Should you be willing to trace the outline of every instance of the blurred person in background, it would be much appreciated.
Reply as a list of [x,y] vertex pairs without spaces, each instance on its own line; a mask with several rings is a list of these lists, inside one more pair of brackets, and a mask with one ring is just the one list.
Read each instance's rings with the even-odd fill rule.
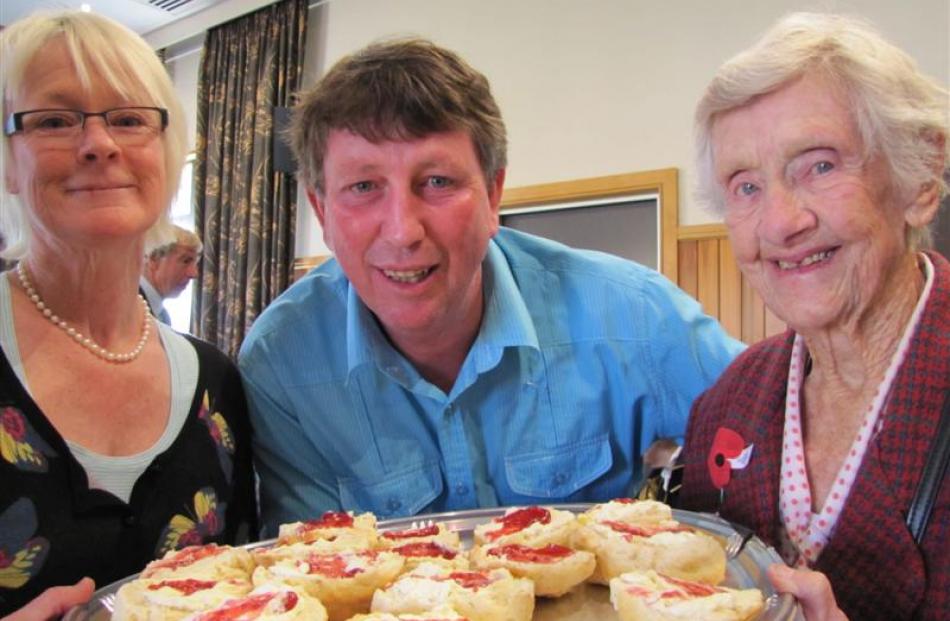
[[166,324],[171,325],[171,319],[163,304],[164,299],[179,296],[193,279],[197,278],[201,251],[203,246],[201,241],[196,234],[177,225],[172,225],[174,236],[173,240],[159,246],[148,253],[140,283],[140,292],[148,302],[152,314]]

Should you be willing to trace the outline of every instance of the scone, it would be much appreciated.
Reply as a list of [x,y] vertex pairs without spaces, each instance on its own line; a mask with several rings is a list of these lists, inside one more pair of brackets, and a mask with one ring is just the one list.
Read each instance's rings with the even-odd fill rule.
[[374,591],[387,585],[400,573],[404,561],[402,557],[392,552],[368,550],[322,554],[311,554],[297,559],[291,558],[281,559],[269,567],[258,567],[253,574],[254,585],[271,584],[280,584],[292,586],[320,600],[324,604],[330,621],[343,621],[356,614],[369,612],[370,604]]
[[191,614],[213,608],[230,599],[243,597],[253,589],[249,579],[216,581],[191,578],[175,579],[136,579],[121,586],[116,595],[114,612],[111,617],[113,621],[177,621]]
[[213,609],[187,617],[185,621],[326,621],[327,617],[326,611],[320,601],[288,586],[265,585],[256,589],[244,597],[230,600]]
[[427,541],[406,543],[390,549],[391,552],[398,554],[404,558],[405,562],[402,573],[410,572],[423,563],[434,563],[451,569],[462,570],[468,569],[470,565],[468,557],[460,548],[450,548],[436,542]]
[[141,573],[141,578],[160,579],[173,579],[192,578],[215,581],[226,580],[249,580],[255,563],[246,549],[208,544],[201,546],[191,546],[175,551],[168,552],[163,558],[150,562]]
[[378,548],[388,549],[403,556],[405,560],[403,573],[411,571],[424,562],[430,562],[458,569],[469,569],[468,555],[463,551],[459,534],[450,530],[443,522],[412,529],[386,531],[379,534]]
[[448,548],[459,550],[462,546],[458,533],[450,530],[445,523],[437,523],[418,528],[401,530],[393,530],[382,532],[379,537],[378,546],[385,548],[396,548],[410,543],[427,542],[434,542]]
[[354,530],[344,532],[322,539],[315,539],[311,541],[286,544],[276,543],[272,545],[255,548],[250,552],[256,565],[268,567],[283,559],[292,558],[298,559],[310,554],[326,554],[340,552],[369,550],[375,547],[373,538],[364,532]]
[[577,526],[576,517],[572,512],[536,506],[518,508],[510,508],[501,516],[493,519],[488,523],[476,526],[474,532],[474,541],[476,545],[516,543],[531,546],[542,546],[550,544],[568,545]]
[[375,516],[371,513],[364,513],[354,517],[352,513],[327,511],[323,514],[320,519],[307,521],[283,524],[279,525],[278,542],[281,546],[296,543],[307,543],[319,540],[332,540],[341,536],[360,538],[367,538],[368,544],[360,547],[370,547],[375,544],[377,537]]
[[412,572],[403,575],[392,585],[375,593],[372,602],[372,612],[388,612],[396,615],[409,613],[422,614],[442,606],[449,606],[470,621],[531,621],[534,607],[534,590],[532,581],[513,577],[506,569],[471,571],[456,571],[425,562]]
[[540,596],[559,597],[589,578],[595,569],[596,561],[592,553],[555,544],[537,547],[531,547],[518,544],[506,544],[494,546],[477,546],[471,552],[471,563],[478,569],[506,568],[515,576],[532,580],[535,586],[535,595]]
[[439,607],[439,608],[420,614],[407,613],[398,615],[383,612],[379,612],[367,614],[361,614],[351,618],[349,621],[471,621],[458,613],[450,607]]
[[745,589],[741,590],[676,579],[651,570],[644,572],[631,572],[612,579],[610,583],[610,595],[612,603],[622,621],[691,621],[699,619],[706,621],[747,621],[759,614],[764,606],[763,594],[757,589]]
[[590,579],[593,583],[607,584],[610,579],[629,571],[645,571],[651,569],[673,577],[712,584],[719,584],[725,578],[726,562],[725,553],[719,542],[708,534],[681,524],[673,519],[671,510],[664,504],[653,501],[630,501],[622,500],[596,505],[577,518],[580,525],[573,539],[574,547],[595,553],[597,566]]

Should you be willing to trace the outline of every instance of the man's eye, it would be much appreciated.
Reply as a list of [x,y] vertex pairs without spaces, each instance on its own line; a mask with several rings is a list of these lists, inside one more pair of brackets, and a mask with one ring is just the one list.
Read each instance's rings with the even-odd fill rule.
[[428,186],[433,188],[440,189],[448,187],[452,185],[452,181],[447,177],[438,175],[434,175],[427,178],[426,182]]
[[814,172],[820,175],[826,174],[834,169],[834,164],[828,161],[820,161],[813,166]]
[[372,182],[368,181],[361,181],[350,185],[351,190],[357,193],[364,193],[372,190],[374,186]]

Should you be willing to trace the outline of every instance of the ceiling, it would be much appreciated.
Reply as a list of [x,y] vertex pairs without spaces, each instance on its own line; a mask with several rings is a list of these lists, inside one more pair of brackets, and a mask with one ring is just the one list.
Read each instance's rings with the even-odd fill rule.
[[0,24],[5,25],[38,9],[79,9],[81,4],[88,4],[93,11],[114,19],[140,34],[144,35],[201,10],[220,3],[226,0],[0,0]]

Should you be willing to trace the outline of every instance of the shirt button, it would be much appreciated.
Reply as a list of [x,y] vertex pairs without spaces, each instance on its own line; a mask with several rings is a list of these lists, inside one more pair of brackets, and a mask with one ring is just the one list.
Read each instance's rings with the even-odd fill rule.
[[135,515],[131,514],[124,516],[122,522],[127,527],[134,527],[137,523],[137,519]]
[[400,509],[402,505],[400,500],[394,498],[390,498],[387,504],[387,507],[390,512],[394,512]]
[[466,484],[456,484],[455,491],[457,495],[465,495],[467,494],[469,490],[468,486],[464,485]]
[[554,477],[553,481],[555,485],[561,485],[565,483],[568,477],[563,473],[557,473]]

